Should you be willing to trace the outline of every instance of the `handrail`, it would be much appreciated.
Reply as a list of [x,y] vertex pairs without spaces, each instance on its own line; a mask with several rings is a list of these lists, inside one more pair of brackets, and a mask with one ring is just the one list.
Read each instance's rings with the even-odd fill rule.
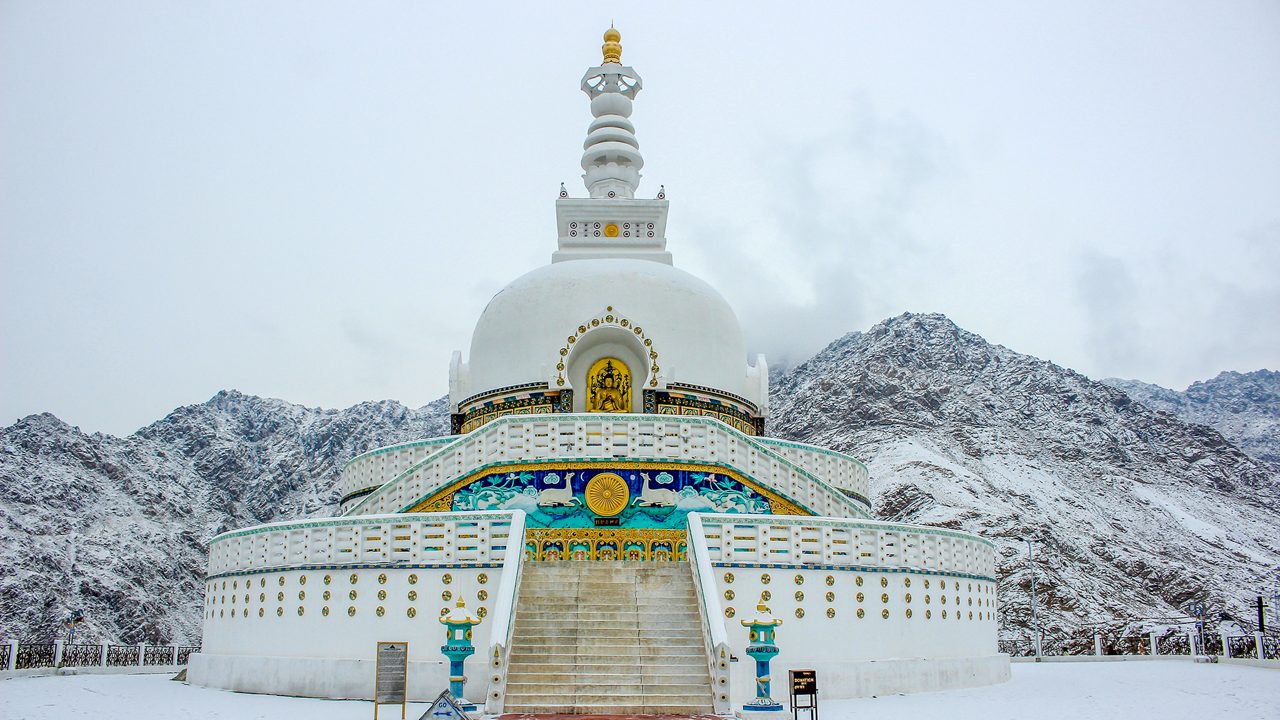
[[505,555],[503,561],[501,579],[498,586],[493,615],[493,624],[490,629],[490,660],[491,670],[489,691],[486,697],[486,710],[491,713],[501,713],[505,701],[506,669],[511,639],[514,628],[514,610],[519,590],[524,558],[524,539],[526,512],[514,508],[510,522]]
[[713,699],[713,709],[717,715],[730,714],[730,687],[729,664],[731,659],[727,632],[725,628],[721,606],[701,520],[698,512],[687,515],[688,551],[696,592],[701,608],[702,623],[707,644],[709,673],[712,679]]

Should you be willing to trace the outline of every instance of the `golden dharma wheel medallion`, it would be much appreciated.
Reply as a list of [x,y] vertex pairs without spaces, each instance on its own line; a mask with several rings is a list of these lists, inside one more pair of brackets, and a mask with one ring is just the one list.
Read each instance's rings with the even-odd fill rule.
[[616,516],[626,508],[630,498],[630,492],[625,480],[617,474],[611,473],[601,473],[594,476],[588,483],[584,491],[587,507],[595,514],[606,517]]

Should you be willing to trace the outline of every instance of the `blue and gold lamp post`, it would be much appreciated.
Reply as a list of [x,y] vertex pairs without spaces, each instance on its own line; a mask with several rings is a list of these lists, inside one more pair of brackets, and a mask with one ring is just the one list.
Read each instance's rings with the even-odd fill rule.
[[781,711],[784,706],[770,698],[770,662],[779,651],[774,639],[775,629],[783,621],[773,617],[762,596],[753,617],[741,620],[742,625],[749,628],[749,644],[745,652],[756,661],[756,698],[742,707],[746,712],[768,712]]
[[455,608],[438,620],[447,627],[446,643],[441,647],[441,651],[450,660],[450,691],[461,709],[468,712],[473,711],[478,707],[464,698],[464,686],[466,679],[464,672],[464,661],[476,651],[472,641],[472,627],[480,623],[481,619],[470,614],[463,599],[459,598]]

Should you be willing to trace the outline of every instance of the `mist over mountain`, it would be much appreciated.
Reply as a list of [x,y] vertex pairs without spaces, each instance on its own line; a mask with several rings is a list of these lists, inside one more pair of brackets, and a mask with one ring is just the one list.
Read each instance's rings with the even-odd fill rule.
[[1209,380],[1195,382],[1182,392],[1135,380],[1108,378],[1101,381],[1125,392],[1135,399],[1151,408],[1172,414],[1186,422],[1207,425],[1217,430],[1246,452],[1280,470],[1280,372],[1263,369],[1246,373],[1227,371]]
[[[1248,455],[1213,428],[1186,422],[1076,373],[990,343],[937,315],[904,315],[841,338],[803,364],[773,372],[769,433],[847,451],[868,462],[880,517],[977,531],[999,544],[1000,600],[1008,634],[1029,625],[1029,574],[1023,537],[1034,540],[1042,625],[1062,628],[1143,617],[1169,617],[1191,598],[1243,615],[1258,574],[1280,563],[1280,502],[1274,468]],[[58,620],[74,607],[86,611],[81,636],[93,640],[198,642],[207,539],[218,533],[247,525],[337,512],[337,476],[342,463],[369,448],[448,433],[447,399],[414,410],[390,401],[362,403],[343,410],[323,410],[224,390],[203,404],[187,406],[125,438],[84,433],[48,414],[30,416],[0,431],[0,636],[22,640],[60,634]],[[1240,392],[1237,417],[1261,394]]]

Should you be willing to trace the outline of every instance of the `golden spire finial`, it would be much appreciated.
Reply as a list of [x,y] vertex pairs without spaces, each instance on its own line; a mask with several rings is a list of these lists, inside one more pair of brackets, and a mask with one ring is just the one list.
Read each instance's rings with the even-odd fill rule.
[[612,63],[616,64],[620,63],[622,48],[620,41],[621,35],[612,25],[604,34],[603,38],[605,42],[602,46],[603,60],[604,65]]

